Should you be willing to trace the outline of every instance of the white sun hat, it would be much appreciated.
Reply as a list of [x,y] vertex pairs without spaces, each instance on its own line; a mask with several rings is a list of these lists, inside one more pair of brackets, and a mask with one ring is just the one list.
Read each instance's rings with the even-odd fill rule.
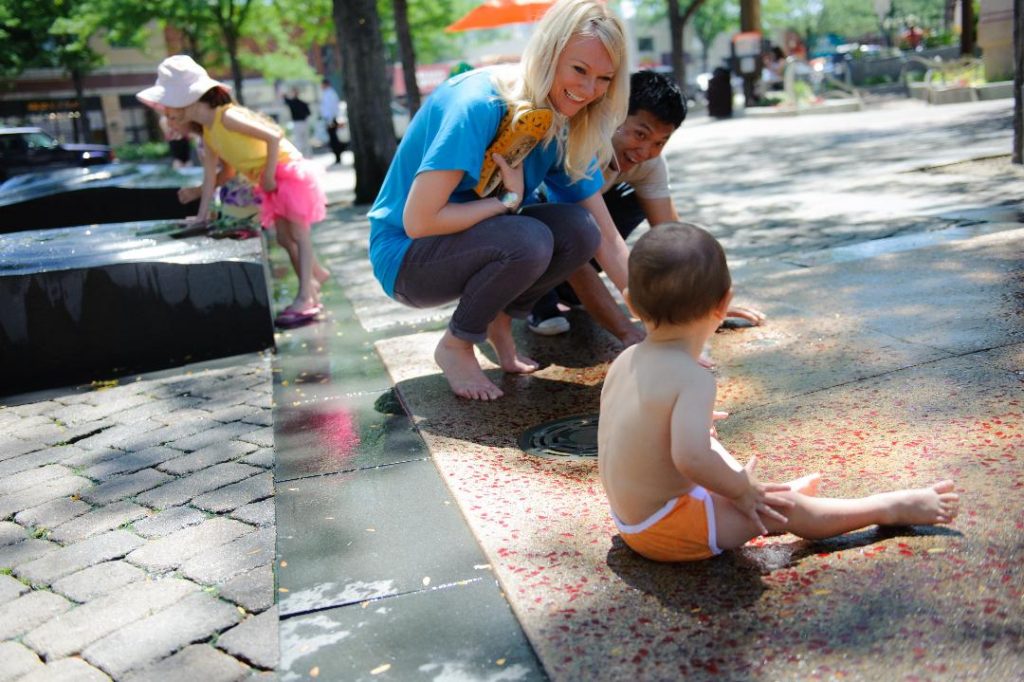
[[210,77],[205,69],[187,55],[174,55],[163,60],[159,66],[156,84],[137,93],[136,97],[144,103],[153,106],[175,108],[183,108],[194,103],[209,90],[218,86],[228,89],[226,85]]

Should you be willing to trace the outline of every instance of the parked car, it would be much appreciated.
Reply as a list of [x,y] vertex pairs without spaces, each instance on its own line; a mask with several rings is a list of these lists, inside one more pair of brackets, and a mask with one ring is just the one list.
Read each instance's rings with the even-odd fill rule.
[[[406,108],[395,102],[390,103],[391,109],[392,121],[397,141],[403,138],[410,121],[410,116],[409,112]],[[347,109],[347,102],[343,101],[339,104],[337,120],[338,124],[338,138],[342,143],[345,149],[349,149],[351,141],[351,130],[348,122]]]
[[113,162],[115,158],[113,150],[108,145],[90,144],[63,144],[39,127],[17,127],[15,128],[0,128],[0,183],[12,176],[51,168],[88,166]]

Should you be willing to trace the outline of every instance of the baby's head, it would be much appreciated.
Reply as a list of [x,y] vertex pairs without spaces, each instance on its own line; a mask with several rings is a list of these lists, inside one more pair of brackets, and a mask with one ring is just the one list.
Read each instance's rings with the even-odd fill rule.
[[656,226],[638,240],[629,257],[628,293],[631,307],[643,321],[653,327],[665,324],[685,324],[705,317],[718,309],[731,290],[731,279],[723,248],[715,238],[704,229],[690,223],[672,222]]

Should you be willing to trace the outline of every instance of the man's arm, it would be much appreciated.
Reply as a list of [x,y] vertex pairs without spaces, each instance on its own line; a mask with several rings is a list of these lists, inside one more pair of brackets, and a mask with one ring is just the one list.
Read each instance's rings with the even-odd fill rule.
[[671,197],[653,198],[644,198],[637,195],[637,201],[643,211],[648,222],[651,227],[667,222],[679,222],[679,217]]

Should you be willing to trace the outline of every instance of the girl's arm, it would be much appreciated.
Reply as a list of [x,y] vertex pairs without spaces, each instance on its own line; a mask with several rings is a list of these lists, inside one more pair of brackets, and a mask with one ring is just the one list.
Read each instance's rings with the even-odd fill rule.
[[204,172],[200,204],[196,218],[199,221],[204,221],[208,219],[214,191],[216,187],[219,157],[207,144],[203,156],[203,168]]
[[[496,198],[491,197],[463,203],[451,203],[450,197],[464,176],[463,171],[455,170],[424,171],[414,178],[403,212],[403,221],[406,233],[413,238],[459,233],[488,218],[508,213],[508,208]],[[524,185],[522,165],[512,169],[501,155],[495,154],[494,159],[500,170],[505,187],[518,194],[521,202],[523,198]]]
[[273,192],[276,188],[275,174],[278,160],[280,141],[283,135],[280,130],[273,126],[263,123],[258,120],[245,115],[230,107],[223,115],[223,125],[229,130],[262,140],[267,144],[267,158],[264,170],[262,187],[265,192]]

